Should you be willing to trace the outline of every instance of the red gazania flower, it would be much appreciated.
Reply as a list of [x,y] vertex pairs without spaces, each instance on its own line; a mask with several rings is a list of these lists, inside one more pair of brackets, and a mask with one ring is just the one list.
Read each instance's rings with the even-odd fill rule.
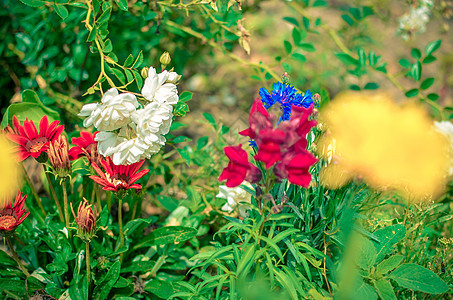
[[97,163],[95,164],[100,165],[99,160],[101,157],[97,149],[98,142],[94,140],[94,139],[99,132],[95,132],[94,134],[87,132],[81,132],[80,137],[76,138],[72,138],[72,143],[77,146],[71,148],[69,151],[69,157],[71,161],[79,158],[85,156],[88,160],[90,164]]
[[16,195],[15,201],[13,206],[11,206],[11,202],[9,198],[7,206],[0,210],[0,233],[11,233],[26,219],[30,212],[28,212],[24,215],[25,210],[23,208],[27,196],[20,191]]
[[91,175],[90,178],[103,187],[104,190],[108,190],[117,192],[122,189],[126,190],[131,189],[140,189],[143,187],[139,184],[133,184],[135,182],[149,172],[148,168],[139,172],[138,171],[144,163],[144,160],[130,165],[115,165],[109,156],[106,160],[100,159],[101,164],[105,171],[104,172],[100,169],[96,163],[93,163],[93,167],[99,176]]
[[246,151],[241,148],[241,145],[236,146],[230,146],[223,148],[226,155],[230,160],[227,167],[222,172],[218,179],[220,181],[226,180],[226,187],[234,187],[238,186],[245,180],[251,183],[257,183],[261,178],[261,172],[258,168],[248,161],[248,156]]
[[59,137],[64,130],[64,126],[59,124],[60,122],[56,120],[49,124],[47,116],[44,116],[41,120],[39,126],[39,133],[33,122],[27,119],[24,122],[23,127],[15,116],[13,116],[13,126],[7,135],[9,139],[19,145],[18,148],[19,160],[22,161],[30,156],[37,158],[49,148],[49,144]]

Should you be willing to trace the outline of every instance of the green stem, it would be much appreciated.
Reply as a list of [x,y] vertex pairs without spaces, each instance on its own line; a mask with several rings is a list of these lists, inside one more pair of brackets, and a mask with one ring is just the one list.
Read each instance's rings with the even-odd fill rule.
[[13,256],[13,258],[16,262],[21,270],[27,278],[31,276],[30,275],[29,273],[21,262],[19,257],[17,253],[15,251],[12,243],[9,236],[6,237],[6,241],[11,252]]
[[68,200],[66,186],[66,182],[67,181],[63,180],[62,185],[63,194],[64,202],[64,210],[65,222],[68,233],[69,238],[72,238],[72,236],[69,224],[69,215],[68,204]]
[[44,170],[51,194],[54,199],[56,205],[59,213],[59,217],[61,222],[64,223],[65,221],[64,222],[63,212],[54,188],[49,174],[45,165],[43,163]]
[[90,251],[89,242],[85,242],[86,246],[86,267],[87,277],[88,287],[88,291],[90,291],[91,277],[90,257]]
[[[120,232],[120,248],[124,246],[124,234],[123,230],[122,213],[122,203],[123,199],[122,196],[119,200],[118,213],[118,220]],[[123,253],[121,253],[120,256],[120,261],[122,264],[123,258]]]
[[158,259],[150,272],[150,276],[153,277],[155,277],[156,276],[158,271],[162,266],[165,262],[165,260],[168,256],[168,250],[169,246],[165,246],[165,248],[164,252]]
[[[35,189],[33,184],[23,164],[21,164],[22,166],[24,175],[27,183],[30,188],[30,189],[44,216],[44,217],[48,217],[47,216],[46,212],[43,206],[40,198],[37,193],[36,189]],[[44,219],[39,215],[39,216],[43,223],[44,223]]]

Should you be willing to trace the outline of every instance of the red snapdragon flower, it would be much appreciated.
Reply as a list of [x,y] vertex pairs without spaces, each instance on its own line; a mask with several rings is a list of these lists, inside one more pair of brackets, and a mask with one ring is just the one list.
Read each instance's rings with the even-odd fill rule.
[[24,215],[25,210],[23,208],[27,196],[20,191],[18,191],[16,195],[15,201],[13,206],[11,206],[11,202],[9,198],[7,206],[0,210],[0,233],[7,234],[12,232],[26,219],[30,212],[28,212]]
[[255,160],[264,162],[266,167],[266,168],[270,168],[274,164],[282,159],[281,146],[285,141],[286,135],[284,131],[277,129],[264,129],[259,132],[259,136],[256,137],[256,141],[258,148],[258,153],[254,156]]
[[33,122],[27,119],[25,120],[23,125],[21,125],[16,116],[13,116],[13,126],[8,129],[7,137],[12,141],[19,145],[18,150],[19,160],[22,161],[30,156],[37,158],[49,148],[49,144],[55,140],[60,136],[64,129],[64,125],[59,125],[60,121],[53,121],[50,125],[47,116],[44,116],[39,123],[39,133]]
[[134,184],[136,181],[148,173],[149,171],[148,169],[142,170],[138,172],[145,160],[129,165],[115,165],[110,157],[108,157],[107,160],[100,159],[101,164],[105,171],[105,172],[100,169],[96,163],[93,163],[93,167],[99,176],[91,175],[90,178],[103,187],[104,190],[108,190],[112,191],[117,192],[123,189],[125,190],[132,189],[140,189],[143,187],[139,184]]
[[251,183],[257,183],[261,178],[261,173],[258,168],[248,161],[248,155],[246,151],[241,148],[241,145],[236,146],[228,146],[223,149],[226,155],[230,160],[230,161],[217,180],[221,181],[226,180],[226,187],[234,187],[238,186],[245,180]]
[[69,157],[71,161],[79,158],[85,156],[88,160],[90,165],[94,163],[98,165],[100,164],[99,160],[101,157],[97,149],[98,142],[94,140],[94,139],[99,132],[95,132],[94,134],[87,132],[81,132],[78,138],[75,137],[71,139],[72,143],[77,146],[71,148],[69,151]]

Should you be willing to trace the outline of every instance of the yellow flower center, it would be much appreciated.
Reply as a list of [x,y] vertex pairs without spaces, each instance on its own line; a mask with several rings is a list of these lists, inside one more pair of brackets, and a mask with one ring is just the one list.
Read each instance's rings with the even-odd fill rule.
[[3,228],[8,229],[12,227],[16,224],[16,218],[12,216],[8,215],[3,215],[5,216],[0,216],[0,228]]
[[39,152],[44,145],[47,141],[47,138],[43,137],[41,137],[27,142],[27,143],[25,146],[28,152],[34,153]]

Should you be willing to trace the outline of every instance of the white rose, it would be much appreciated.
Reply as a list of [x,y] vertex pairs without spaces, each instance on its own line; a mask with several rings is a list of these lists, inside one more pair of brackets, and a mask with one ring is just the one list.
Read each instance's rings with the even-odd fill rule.
[[87,117],[82,124],[86,127],[93,125],[100,131],[110,131],[115,130],[130,123],[131,119],[131,115],[139,105],[135,95],[128,93],[123,93],[119,94],[117,89],[111,87],[103,96],[100,103],[92,103],[83,106],[79,116],[87,116]]
[[[222,210],[231,213],[237,206],[239,210],[239,215],[244,218],[248,216],[248,211],[250,208],[251,199],[251,195],[247,192],[240,186],[234,188],[230,188],[222,184],[219,188],[219,192],[215,197],[220,198],[227,199],[227,203],[221,208]],[[252,188],[251,184],[245,181],[240,185],[243,185]]]
[[145,82],[141,92],[142,92],[143,97],[149,101],[166,102],[170,104],[176,104],[179,98],[177,89],[176,85],[172,83],[176,78],[180,77],[174,72],[169,73],[169,72],[165,70],[158,75],[155,68],[151,67],[148,72],[148,76],[145,80]]

